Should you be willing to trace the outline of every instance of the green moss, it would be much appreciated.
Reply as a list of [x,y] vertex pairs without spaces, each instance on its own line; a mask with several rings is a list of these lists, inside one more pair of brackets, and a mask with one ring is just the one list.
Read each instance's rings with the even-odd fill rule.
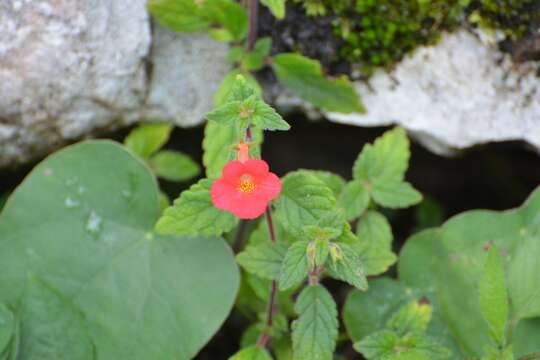
[[503,31],[505,35],[512,39],[518,39],[528,32],[534,22],[540,25],[540,5],[537,0],[481,0],[479,8],[474,12],[470,18],[473,22],[477,22],[483,27],[491,29],[498,29]]
[[364,73],[368,74],[376,67],[391,67],[417,46],[435,43],[440,37],[441,31],[450,31],[467,22],[491,28],[501,29],[509,36],[516,38],[523,35],[528,29],[533,28],[532,21],[537,21],[540,10],[534,9],[536,0],[296,0],[302,3],[308,15],[317,16],[322,15],[335,17],[334,26],[334,33],[344,40],[340,50],[340,57],[354,63],[360,63]]

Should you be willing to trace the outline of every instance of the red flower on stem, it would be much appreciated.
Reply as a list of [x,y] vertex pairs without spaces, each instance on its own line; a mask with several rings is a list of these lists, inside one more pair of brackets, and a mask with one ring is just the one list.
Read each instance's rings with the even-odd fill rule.
[[247,144],[241,142],[238,148],[238,160],[234,160],[227,163],[223,169],[222,176],[213,183],[211,190],[212,201],[215,207],[232,213],[238,217],[244,219],[252,219],[256,218],[264,213],[269,202],[277,197],[281,190],[281,182],[278,176],[270,172],[268,164],[262,160],[249,159]]

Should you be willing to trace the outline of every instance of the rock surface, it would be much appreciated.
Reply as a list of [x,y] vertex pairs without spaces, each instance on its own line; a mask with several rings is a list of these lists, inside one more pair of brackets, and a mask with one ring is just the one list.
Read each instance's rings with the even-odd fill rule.
[[149,17],[145,7],[146,0],[0,0],[0,167],[21,163],[44,155],[58,146],[98,132],[123,126],[144,119],[172,119],[180,126],[192,125],[202,120],[202,114],[211,108],[211,94],[217,87],[227,69],[225,61],[226,49],[224,45],[215,43],[202,34],[196,36],[173,34],[158,28],[152,35]]
[[331,121],[362,126],[374,126],[399,124],[407,129],[422,143],[434,152],[441,154],[450,154],[455,150],[489,142],[513,140],[523,140],[540,152],[540,78],[536,74],[539,64],[529,63],[517,64],[499,51],[494,43],[466,31],[460,31],[443,37],[437,46],[420,48],[411,56],[402,61],[391,73],[379,72],[370,79],[369,84],[357,83],[356,87],[368,111],[366,114],[326,114]]

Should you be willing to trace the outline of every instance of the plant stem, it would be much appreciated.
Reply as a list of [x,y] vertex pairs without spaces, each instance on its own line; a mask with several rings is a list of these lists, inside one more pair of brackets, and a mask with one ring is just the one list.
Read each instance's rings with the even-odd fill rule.
[[[273,318],[275,314],[276,310],[277,282],[273,279],[271,286],[270,296],[268,301],[266,321],[266,326],[263,332],[260,336],[257,342],[257,346],[262,348],[266,347],[270,338],[270,334],[269,333],[272,327],[273,323]],[[272,215],[270,206],[268,206],[266,210],[265,216],[268,228],[270,238],[271,242],[275,244],[276,240],[275,229],[274,230]]]
[[258,17],[258,0],[247,0],[247,5],[249,16],[249,26],[248,31],[247,50],[252,51],[254,47],[255,43],[257,39]]
[[242,248],[244,243],[246,230],[247,230],[248,221],[246,220],[240,220],[240,222],[237,231],[235,235],[235,239],[233,245],[233,250],[235,253],[239,252]]
[[530,354],[520,357],[519,360],[529,360],[540,359],[540,352],[538,352]]

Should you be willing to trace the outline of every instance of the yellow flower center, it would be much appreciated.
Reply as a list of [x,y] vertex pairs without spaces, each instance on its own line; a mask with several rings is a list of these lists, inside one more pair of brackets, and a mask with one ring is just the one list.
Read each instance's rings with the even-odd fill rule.
[[245,193],[250,193],[254,191],[255,187],[256,187],[252,177],[247,174],[245,174],[240,177],[240,182],[238,188],[239,191]]

